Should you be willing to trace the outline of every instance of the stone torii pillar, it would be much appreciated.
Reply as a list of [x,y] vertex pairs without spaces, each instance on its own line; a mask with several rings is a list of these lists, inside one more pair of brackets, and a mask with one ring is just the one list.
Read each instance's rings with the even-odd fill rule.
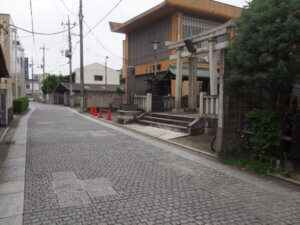
[[182,51],[182,48],[178,48],[177,50],[177,54],[176,61],[177,61],[176,68],[176,85],[175,102],[175,107],[174,111],[176,112],[181,111],[182,107],[182,59],[181,55]]
[[190,110],[193,110],[197,108],[197,94],[198,96],[197,89],[197,56],[193,54],[190,58],[189,56],[189,78],[188,76],[189,84],[189,88],[188,105]]
[[135,85],[135,67],[131,66],[129,67],[128,68],[127,86],[127,96],[126,103],[129,104],[134,104]]
[[218,77],[217,70],[217,61],[216,54],[214,50],[215,40],[211,39],[208,44],[209,54],[209,64],[210,82],[210,95],[218,95],[218,80],[217,75]]

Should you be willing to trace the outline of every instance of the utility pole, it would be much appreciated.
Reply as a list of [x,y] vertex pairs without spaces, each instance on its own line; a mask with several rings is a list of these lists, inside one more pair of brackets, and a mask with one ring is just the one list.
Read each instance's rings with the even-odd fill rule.
[[[67,58],[69,58],[69,73],[70,79],[69,77],[70,89],[70,105],[71,107],[74,106],[73,92],[73,88],[72,71],[72,53],[73,55],[72,48],[72,43],[71,30],[71,26],[69,16],[68,17],[68,23],[66,24],[68,27],[68,35],[69,49],[66,55]],[[75,26],[75,22],[73,25]]]
[[18,68],[17,70],[18,66],[18,62],[17,47],[18,46],[17,41],[17,29],[14,29],[15,35],[15,58],[14,62],[15,68],[15,97],[17,100],[18,96]]
[[45,78],[45,50],[49,50],[47,48],[46,49],[44,44],[43,47],[39,48],[43,50],[43,67],[42,65],[43,69],[43,81]]
[[105,62],[105,90],[107,90],[107,61],[109,57],[107,56],[106,55]]
[[34,83],[33,78],[34,80],[33,76],[34,72],[33,65],[34,67],[33,61],[33,57],[31,58],[32,62],[31,64],[32,72],[31,70],[32,84],[32,97],[34,100]]
[[49,50],[45,48],[45,45],[42,46],[44,47],[39,48],[43,50],[43,66],[42,64],[43,70],[43,82],[45,79],[45,50]]
[[84,110],[84,67],[84,63],[83,46],[83,19],[82,4],[82,0],[80,0],[79,13],[79,17],[80,35],[80,85],[81,103],[81,111],[83,114]]

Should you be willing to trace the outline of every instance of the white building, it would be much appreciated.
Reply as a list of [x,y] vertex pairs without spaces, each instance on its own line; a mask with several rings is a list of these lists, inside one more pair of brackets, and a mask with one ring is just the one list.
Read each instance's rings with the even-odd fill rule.
[[[97,63],[93,63],[84,67],[84,83],[87,84],[95,84],[106,85],[104,84],[111,85],[120,85],[120,72],[117,71],[111,68],[107,67],[107,83],[104,81],[106,80],[105,75],[105,66],[101,64]],[[76,69],[78,70],[75,70],[75,83],[80,83],[80,69]]]
[[0,14],[0,40],[2,43],[2,48],[6,65],[8,70],[9,76],[11,79],[12,90],[12,94],[14,99],[16,98],[25,97],[25,87],[24,64],[24,50],[21,44],[19,37],[17,33],[17,29],[13,27],[13,22],[11,16],[8,14]]
[[33,79],[29,79],[27,80],[26,81],[26,95],[27,97],[31,97],[35,99],[41,99],[42,97],[41,84],[39,80],[38,79],[36,80],[37,79],[31,80]]

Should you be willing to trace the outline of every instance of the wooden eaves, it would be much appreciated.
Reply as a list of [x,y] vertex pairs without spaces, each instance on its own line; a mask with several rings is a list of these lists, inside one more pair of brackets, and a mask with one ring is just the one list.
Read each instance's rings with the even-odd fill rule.
[[200,15],[207,18],[212,18],[216,20],[225,21],[235,18],[240,17],[241,8],[218,2],[210,0],[166,0],[158,5],[131,19],[124,23],[120,23],[110,22],[111,31],[119,33],[128,33],[133,30],[143,26],[172,13],[178,11],[191,14]]

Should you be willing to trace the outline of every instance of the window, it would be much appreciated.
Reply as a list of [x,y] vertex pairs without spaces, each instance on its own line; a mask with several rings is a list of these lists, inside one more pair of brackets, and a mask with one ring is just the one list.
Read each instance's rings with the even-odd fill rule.
[[30,84],[26,84],[26,89],[30,89]]
[[183,18],[183,38],[187,38],[201,33],[207,30],[209,30],[213,28],[222,24],[222,23],[208,19],[197,16],[184,15]]
[[97,81],[103,81],[103,76],[101,75],[94,75],[94,80]]

